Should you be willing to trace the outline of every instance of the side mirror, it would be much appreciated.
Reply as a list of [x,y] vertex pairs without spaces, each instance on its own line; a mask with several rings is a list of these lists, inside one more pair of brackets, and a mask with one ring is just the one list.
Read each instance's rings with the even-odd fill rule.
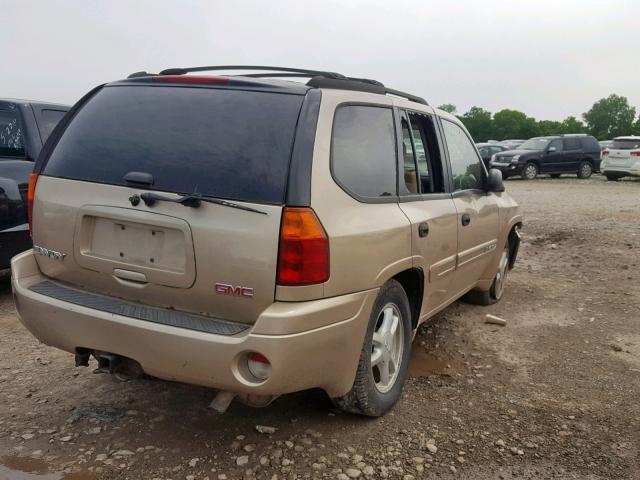
[[550,153],[557,151],[557,148],[554,146],[552,146],[548,148],[547,152]]
[[492,168],[489,171],[487,179],[487,192],[504,192],[505,188],[503,182],[502,172],[500,170]]

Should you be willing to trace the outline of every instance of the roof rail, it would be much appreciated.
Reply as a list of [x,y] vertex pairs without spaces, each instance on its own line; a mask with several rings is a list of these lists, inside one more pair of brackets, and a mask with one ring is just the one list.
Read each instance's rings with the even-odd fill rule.
[[[195,72],[235,70],[241,70],[262,71],[262,73],[250,73],[242,75],[246,77],[261,78],[275,77],[286,78],[296,77],[301,78],[310,78],[306,85],[317,88],[329,88],[350,90],[392,95],[405,98],[412,101],[426,105],[429,105],[423,98],[401,91],[385,87],[381,82],[370,79],[348,77],[336,72],[285,67],[245,65],[225,65],[223,66],[208,66],[181,68],[171,68],[160,71],[159,75],[182,75]],[[127,78],[133,78],[154,75],[146,72],[135,72]]]

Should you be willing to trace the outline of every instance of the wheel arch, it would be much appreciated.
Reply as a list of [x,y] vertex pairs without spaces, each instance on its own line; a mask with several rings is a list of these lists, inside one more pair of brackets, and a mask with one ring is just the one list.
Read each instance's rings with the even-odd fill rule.
[[418,268],[411,268],[395,274],[391,279],[398,281],[402,286],[409,300],[411,312],[411,319],[412,329],[415,330],[418,325],[424,292],[424,273],[422,269]]

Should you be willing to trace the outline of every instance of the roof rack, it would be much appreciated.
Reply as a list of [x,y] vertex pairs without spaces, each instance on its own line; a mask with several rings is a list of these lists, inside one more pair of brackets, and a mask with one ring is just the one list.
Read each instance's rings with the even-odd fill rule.
[[[296,77],[301,78],[310,78],[306,85],[317,88],[329,88],[360,91],[382,94],[388,94],[404,98],[425,105],[429,105],[423,98],[401,91],[385,87],[381,82],[370,79],[348,77],[336,72],[285,67],[238,65],[226,65],[224,66],[208,66],[181,68],[171,68],[160,71],[159,75],[183,75],[189,73],[210,71],[241,70],[262,71],[262,73],[252,73],[241,75],[246,77],[261,78],[277,77],[282,78]],[[136,72],[127,77],[134,78],[152,75],[146,72]]]

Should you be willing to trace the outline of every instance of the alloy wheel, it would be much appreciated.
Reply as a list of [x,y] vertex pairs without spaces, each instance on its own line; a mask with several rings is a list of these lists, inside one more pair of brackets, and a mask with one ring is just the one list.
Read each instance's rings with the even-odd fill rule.
[[371,367],[375,386],[378,391],[382,393],[386,393],[393,388],[397,379],[400,369],[404,347],[404,330],[402,326],[401,314],[399,309],[394,303],[388,303],[383,307],[377,320],[375,329],[373,333],[371,360]]

